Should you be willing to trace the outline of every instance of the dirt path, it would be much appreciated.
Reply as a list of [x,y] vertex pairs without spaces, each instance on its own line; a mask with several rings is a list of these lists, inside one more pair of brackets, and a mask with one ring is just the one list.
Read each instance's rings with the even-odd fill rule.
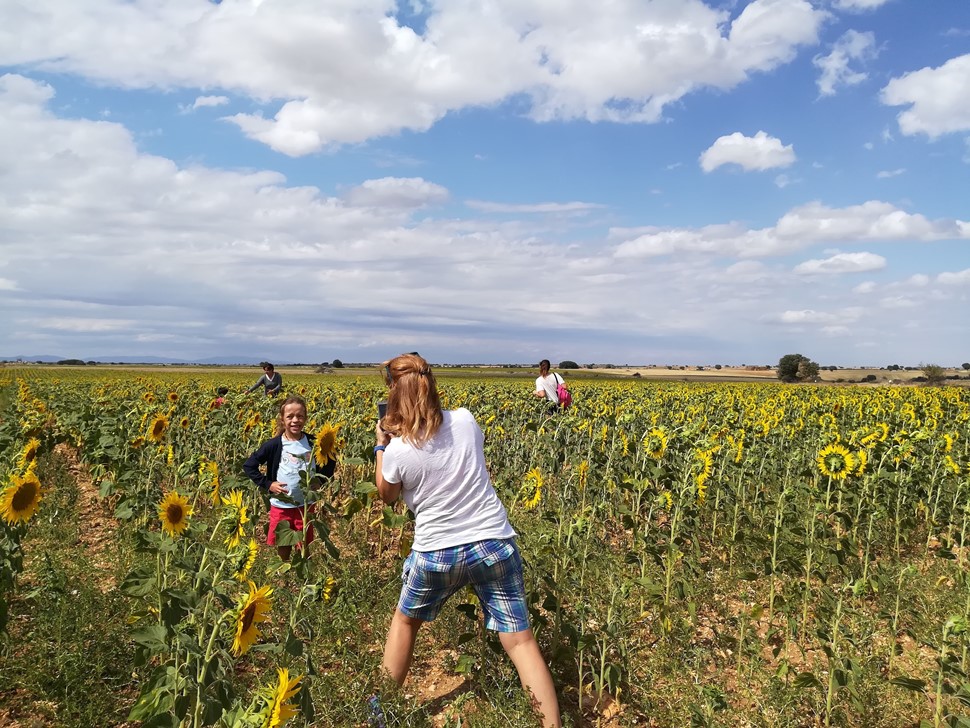
[[65,461],[78,489],[78,499],[76,503],[78,526],[78,538],[76,545],[82,549],[96,569],[93,575],[94,582],[102,593],[106,593],[115,587],[114,562],[110,555],[110,548],[115,542],[118,523],[112,514],[109,504],[100,497],[98,489],[94,484],[87,466],[80,461],[77,451],[66,443],[56,445],[55,450]]

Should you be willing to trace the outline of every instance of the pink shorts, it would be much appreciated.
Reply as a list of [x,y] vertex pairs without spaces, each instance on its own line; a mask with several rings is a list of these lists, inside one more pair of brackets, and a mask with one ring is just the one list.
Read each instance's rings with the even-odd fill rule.
[[[304,531],[303,515],[305,510],[301,507],[283,508],[271,505],[269,516],[269,530],[267,536],[267,545],[276,545],[276,527],[282,521],[286,521],[294,531]],[[308,523],[304,537],[304,543],[309,544],[315,539],[312,525]],[[311,517],[315,508],[311,505],[306,508],[307,515]]]

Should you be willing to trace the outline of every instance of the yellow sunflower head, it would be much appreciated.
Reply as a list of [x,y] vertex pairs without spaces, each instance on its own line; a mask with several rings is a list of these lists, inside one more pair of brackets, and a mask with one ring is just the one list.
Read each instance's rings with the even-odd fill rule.
[[169,418],[163,414],[159,414],[154,417],[150,423],[147,435],[148,439],[154,442],[160,442],[163,438],[169,426]]
[[234,548],[238,546],[242,538],[245,534],[244,524],[249,522],[246,505],[243,501],[243,497],[240,491],[234,490],[229,493],[228,496],[222,499],[222,503],[229,508],[226,517],[229,521],[229,526],[230,530],[225,542],[229,548]]
[[183,416],[179,421],[179,427],[183,430],[189,430],[191,423],[189,416]]
[[145,438],[141,436],[138,436],[131,441],[131,447],[134,449],[138,449],[144,446],[145,442]]
[[251,538],[247,544],[234,556],[233,567],[233,578],[241,582],[247,581],[249,572],[254,564],[258,554],[258,545],[255,539]]
[[266,689],[263,696],[267,706],[262,713],[263,723],[263,728],[277,728],[293,717],[297,715],[298,711],[290,702],[300,690],[301,675],[290,680],[288,670],[284,668],[278,668],[278,680],[277,684]]
[[340,425],[334,426],[327,422],[320,430],[315,437],[314,450],[316,462],[318,466],[323,466],[331,461],[336,459],[336,452],[339,446],[338,437],[338,433]]
[[40,440],[34,437],[28,440],[21,452],[18,461],[18,465],[21,470],[26,469],[35,460],[40,449]]
[[648,457],[658,461],[663,458],[668,446],[668,437],[662,428],[652,428],[643,439],[643,448]]
[[237,657],[245,654],[261,635],[257,627],[268,619],[268,613],[272,605],[271,599],[272,589],[269,585],[257,588],[253,582],[249,582],[249,594],[240,602],[236,623],[232,651]]
[[145,402],[149,403],[153,402],[155,398],[152,392],[147,391],[143,393],[142,398]]
[[842,480],[855,471],[856,466],[854,457],[846,447],[838,443],[832,443],[823,448],[817,456],[817,463],[819,471],[825,476],[838,480]]
[[188,520],[192,513],[192,508],[187,499],[174,490],[165,495],[160,504],[158,512],[163,531],[174,537],[184,532],[188,526]]
[[173,391],[170,391],[167,396],[168,400],[173,403],[178,402],[179,398],[179,394]]
[[541,472],[538,468],[533,468],[526,474],[522,488],[520,497],[525,508],[529,510],[534,509],[541,502],[543,485],[543,480]]
[[10,483],[0,494],[0,516],[9,524],[26,523],[37,512],[42,495],[41,485],[33,469],[29,468],[23,476],[11,475]]

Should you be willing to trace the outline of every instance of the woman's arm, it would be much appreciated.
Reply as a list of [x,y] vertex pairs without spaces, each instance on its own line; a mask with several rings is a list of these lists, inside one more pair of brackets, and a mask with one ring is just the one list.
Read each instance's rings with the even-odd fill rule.
[[260,376],[260,377],[254,385],[247,390],[247,394],[248,393],[252,392],[264,385],[264,380],[266,380],[265,374]]
[[393,504],[399,497],[401,492],[402,484],[390,482],[384,479],[382,471],[384,448],[390,441],[390,435],[383,430],[378,421],[375,432],[377,447],[382,448],[375,451],[375,457],[376,461],[375,470],[375,481],[379,495],[385,504]]

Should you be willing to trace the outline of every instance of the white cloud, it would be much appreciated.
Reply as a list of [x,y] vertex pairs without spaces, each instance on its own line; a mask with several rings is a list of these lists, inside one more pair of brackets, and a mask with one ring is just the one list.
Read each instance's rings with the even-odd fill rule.
[[470,208],[484,212],[524,214],[539,213],[584,213],[604,208],[603,204],[581,202],[522,204],[515,204],[501,203],[477,200],[468,200],[465,204]]
[[872,281],[866,281],[859,284],[851,290],[855,293],[861,294],[865,294],[872,293],[876,288],[876,284]]
[[928,220],[923,215],[907,213],[886,202],[870,201],[863,204],[841,208],[831,208],[816,201],[794,208],[779,219],[774,227],[750,229],[737,223],[713,225],[697,228],[614,228],[610,234],[611,239],[619,242],[613,254],[619,258],[654,257],[680,252],[706,253],[742,257],[756,257],[789,253],[818,244],[906,240],[913,241],[928,241],[948,239],[970,239],[970,223],[957,220]]
[[860,32],[849,30],[836,41],[828,55],[817,55],[813,60],[814,65],[822,72],[816,82],[821,96],[829,96],[835,94],[839,87],[857,85],[867,78],[868,74],[860,70],[854,70],[851,66],[855,63],[861,63],[875,58],[877,54],[874,34],[870,32]]
[[208,96],[200,96],[196,98],[192,106],[193,110],[204,107],[214,107],[228,104],[230,99],[226,96],[216,95],[212,95]]
[[775,178],[774,182],[780,189],[784,189],[786,187],[791,184],[792,181],[787,174],[780,174]]
[[794,268],[793,272],[799,275],[809,275],[855,273],[867,272],[886,268],[886,259],[881,256],[866,252],[857,253],[841,253],[826,259],[817,259],[805,261]]
[[940,283],[947,285],[970,285],[970,268],[956,272],[945,272],[938,275],[936,280]]
[[770,136],[763,131],[759,131],[752,137],[746,137],[740,132],[719,137],[711,146],[700,155],[700,164],[705,173],[727,164],[736,164],[746,171],[761,171],[774,168],[787,167],[794,163],[796,159],[792,145],[784,146],[779,139]]
[[735,18],[698,0],[645,4],[636,0],[617,0],[606,13],[595,6],[498,0],[485,4],[472,0],[430,4],[422,32],[397,23],[390,0],[336,0],[323,6],[315,0],[265,0],[261,2],[79,3],[68,0],[41,0],[6,11],[0,34],[0,65],[33,68],[49,73],[73,73],[106,85],[127,88],[226,90],[266,105],[265,111],[226,117],[248,136],[294,156],[408,130],[425,131],[451,111],[495,104],[514,97],[526,99],[530,118],[540,121],[581,118],[590,121],[657,122],[669,105],[700,89],[731,89],[756,73],[768,72],[792,60],[799,48],[816,43],[826,13],[806,0],[752,0]]
[[900,168],[892,170],[884,170],[877,173],[876,177],[879,179],[887,179],[897,177],[905,173],[907,171],[903,168]]
[[444,203],[448,198],[448,191],[443,187],[420,178],[402,178],[387,177],[379,179],[368,180],[348,191],[344,196],[347,203],[356,207],[376,207],[415,208]]
[[794,310],[786,310],[775,318],[779,323],[790,325],[817,324],[829,326],[836,325],[842,325],[858,320],[861,314],[860,309],[850,308],[841,311],[827,312],[810,309]]
[[[727,350],[769,362],[793,327],[851,327],[860,338],[876,340],[895,325],[896,312],[870,306],[862,319],[846,306],[849,284],[835,276],[823,283],[792,274],[787,262],[764,263],[750,258],[811,248],[806,257],[827,257],[814,251],[872,239],[930,240],[970,234],[970,226],[953,221],[930,221],[879,201],[841,209],[814,203],[793,208],[775,224],[761,229],[731,222],[699,228],[615,227],[606,237],[591,223],[593,203],[546,202],[510,207],[502,218],[457,203],[428,175],[334,183],[340,195],[290,182],[276,170],[222,169],[146,153],[122,123],[57,115],[51,86],[11,74],[0,79],[0,273],[13,286],[0,286],[0,340],[21,350],[1,354],[53,353],[84,358],[124,354],[195,357],[243,354],[307,362],[331,358],[372,361],[414,348],[447,359],[532,361],[572,356],[576,347],[593,353],[588,360],[635,361],[644,356],[687,361]],[[674,255],[664,258],[620,254],[619,248],[641,236],[663,237]],[[961,291],[950,288],[950,301],[931,309],[925,289],[905,318],[923,324],[939,321]],[[929,350],[925,325],[903,350]],[[817,311],[819,315],[764,318],[766,311]],[[841,361],[838,347],[812,355]],[[427,209],[450,201],[446,216]],[[682,255],[707,251],[728,257]],[[633,222],[652,219],[646,209]]]
[[910,106],[896,117],[902,134],[911,135],[922,133],[933,139],[944,134],[970,130],[970,53],[949,60],[938,68],[924,68],[893,79],[882,89],[881,102],[890,106]]
[[876,9],[891,0],[834,0],[834,7],[840,10],[855,11],[864,11]]

